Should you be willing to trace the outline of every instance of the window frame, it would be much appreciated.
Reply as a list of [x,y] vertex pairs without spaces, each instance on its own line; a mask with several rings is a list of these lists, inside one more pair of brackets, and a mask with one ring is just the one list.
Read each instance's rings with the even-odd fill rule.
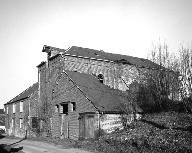
[[6,114],[10,113],[9,112],[9,105],[7,105],[6,108]]
[[15,114],[16,110],[16,103],[13,103],[13,114]]
[[[20,118],[19,121],[19,126],[22,130],[23,126],[23,118]],[[21,123],[21,121],[22,121],[22,122]]]
[[[23,111],[23,101],[20,101],[19,105],[20,109],[20,113],[24,112]],[[21,106],[21,104],[22,104],[22,105]]]

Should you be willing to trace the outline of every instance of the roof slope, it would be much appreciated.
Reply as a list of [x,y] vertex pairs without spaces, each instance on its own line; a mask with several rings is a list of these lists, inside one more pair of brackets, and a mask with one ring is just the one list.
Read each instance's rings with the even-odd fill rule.
[[146,59],[134,57],[125,55],[117,54],[108,53],[106,52],[93,49],[85,48],[74,46],[73,46],[65,52],[65,54],[69,54],[74,55],[86,57],[100,59],[112,61],[119,63],[134,65],[138,66],[139,67],[156,68],[160,68],[160,66],[158,64],[154,63],[151,61]]
[[31,94],[38,90],[38,82],[34,84],[18,95],[7,103],[7,104],[15,102],[21,100],[28,98]]
[[115,89],[110,88],[99,81],[96,76],[86,74],[82,73],[69,71],[65,71],[67,74],[72,80],[83,92],[92,102],[100,111],[120,111],[119,107],[121,103],[126,103],[128,102],[126,96],[122,91]]

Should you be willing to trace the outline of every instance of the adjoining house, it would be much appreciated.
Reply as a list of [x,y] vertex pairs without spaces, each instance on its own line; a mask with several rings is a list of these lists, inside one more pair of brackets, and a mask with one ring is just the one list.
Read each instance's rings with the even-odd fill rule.
[[5,104],[4,105],[5,109],[5,113],[6,123],[5,121],[6,133],[9,135],[13,135],[19,137],[24,137],[26,134],[26,130],[30,128],[32,124],[33,120],[33,118],[37,117],[38,106],[38,83],[35,83],[17,96]]
[[[47,62],[42,62],[37,66],[38,70],[38,82],[16,97],[7,103],[5,104],[6,116],[6,129],[8,134],[12,134],[16,136],[24,136],[26,130],[32,135],[34,136],[38,134],[47,135],[54,137],[77,139],[95,138],[101,129],[106,132],[110,132],[117,128],[122,128],[122,123],[119,121],[122,113],[120,105],[125,103],[129,104],[126,93],[130,85],[135,81],[140,82],[144,80],[145,74],[160,68],[160,66],[148,60],[129,56],[108,53],[96,50],[74,46],[66,50],[48,46],[44,46],[42,51],[47,53]],[[135,106],[137,113],[142,111],[139,107]],[[133,105],[128,105],[130,110],[132,109]]]
[[0,129],[6,130],[5,129],[5,114],[4,109],[0,109]]

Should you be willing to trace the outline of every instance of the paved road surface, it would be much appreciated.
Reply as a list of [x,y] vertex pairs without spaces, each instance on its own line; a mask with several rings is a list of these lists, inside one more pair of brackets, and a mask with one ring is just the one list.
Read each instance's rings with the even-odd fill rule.
[[[64,147],[60,145],[56,145],[43,142],[35,141],[25,140],[21,142],[15,147],[23,146],[23,148],[22,152],[19,153],[25,152],[23,153],[92,153],[90,152],[78,149],[72,148],[69,149],[65,148]],[[10,144],[18,141],[19,140],[12,139],[2,138],[4,139],[0,139],[0,144]]]

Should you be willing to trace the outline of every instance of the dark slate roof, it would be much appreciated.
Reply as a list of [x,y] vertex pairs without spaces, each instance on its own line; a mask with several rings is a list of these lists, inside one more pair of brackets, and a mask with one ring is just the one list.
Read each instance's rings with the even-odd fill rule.
[[31,94],[38,90],[38,82],[34,84],[18,95],[7,103],[7,104],[15,102],[21,100],[28,98]]
[[66,51],[65,50],[65,54],[75,55],[80,56],[92,58],[107,60],[112,61],[118,63],[134,65],[143,68],[143,67],[150,68],[159,68],[161,67],[157,64],[156,64],[149,60],[141,58],[139,58],[131,56],[124,55],[118,54],[108,53],[106,52],[93,49],[85,48],[74,46],[73,46]]
[[66,73],[72,80],[88,98],[99,110],[105,112],[120,111],[119,107],[120,103],[128,103],[125,93],[117,89],[113,89],[105,85],[98,80],[96,76],[91,75],[82,73],[69,71],[65,71]]

